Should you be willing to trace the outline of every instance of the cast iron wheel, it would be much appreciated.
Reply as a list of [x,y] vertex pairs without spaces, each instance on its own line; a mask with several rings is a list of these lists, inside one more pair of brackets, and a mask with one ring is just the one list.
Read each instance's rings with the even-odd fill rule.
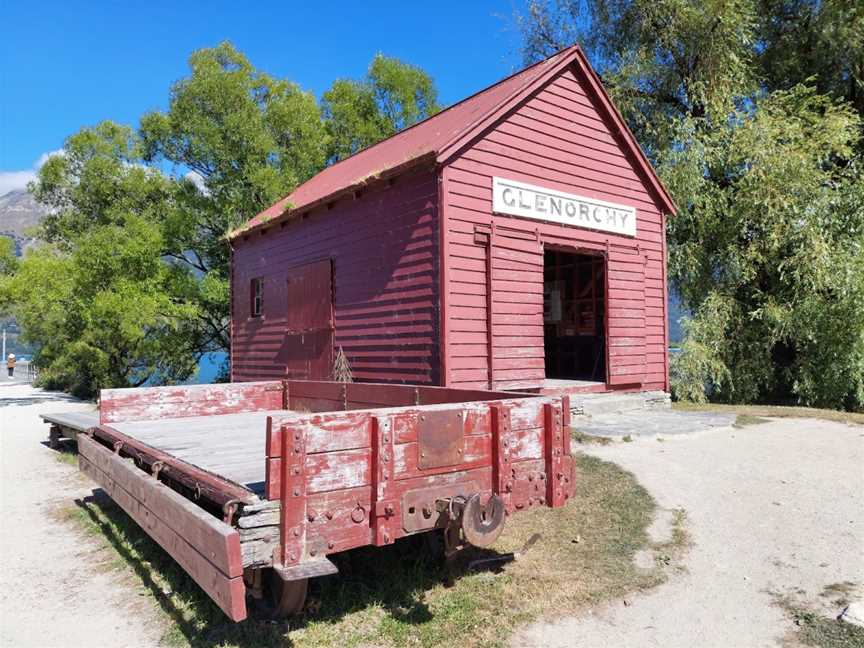
[[462,531],[467,542],[474,546],[483,548],[491,546],[502,532],[505,520],[505,504],[497,494],[492,494],[483,505],[479,492],[470,497],[466,503],[462,515]]
[[308,579],[304,579],[292,581],[285,581],[272,569],[268,569],[264,575],[263,585],[264,595],[263,605],[268,616],[274,619],[282,619],[300,614],[304,608],[308,586]]

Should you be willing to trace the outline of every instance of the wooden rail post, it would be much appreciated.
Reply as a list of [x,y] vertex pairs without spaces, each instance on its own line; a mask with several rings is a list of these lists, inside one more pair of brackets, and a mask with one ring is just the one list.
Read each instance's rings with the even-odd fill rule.
[[280,516],[281,564],[286,567],[295,565],[302,559],[306,536],[306,442],[305,435],[301,428],[285,424],[280,426],[281,442],[281,509]]
[[375,546],[391,544],[395,541],[401,515],[399,502],[396,496],[396,489],[394,463],[394,434],[392,417],[372,417],[372,431],[373,437],[372,460],[373,468],[372,511],[371,520]]
[[565,438],[563,406],[560,400],[554,403],[548,403],[544,404],[545,452],[545,465],[547,477],[547,486],[546,501],[549,506],[556,507],[565,505],[571,486],[570,481],[572,476],[569,461],[565,460],[564,452],[567,442]]
[[513,480],[511,459],[512,451],[510,407],[500,404],[491,404],[490,408],[492,433],[492,444],[493,492],[499,495],[502,499],[508,512],[512,511],[512,502]]

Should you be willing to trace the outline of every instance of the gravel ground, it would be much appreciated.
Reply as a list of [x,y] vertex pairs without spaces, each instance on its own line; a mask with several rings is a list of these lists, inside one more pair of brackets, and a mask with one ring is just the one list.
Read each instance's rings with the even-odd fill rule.
[[[836,423],[789,419],[735,430],[718,430],[664,438],[644,438],[602,446],[584,446],[585,450],[630,469],[657,500],[667,519],[671,510],[684,508],[693,544],[679,573],[650,593],[576,617],[531,625],[513,639],[513,646],[654,646],[749,647],[781,645],[793,627],[776,598],[783,595],[835,614],[824,588],[841,583],[864,584],[864,428]],[[1,384],[0,389],[0,550],[0,646],[155,646],[164,629],[164,618],[138,581],[125,570],[105,569],[105,550],[56,513],[92,491],[92,484],[43,445],[48,430],[38,417],[39,412],[82,410],[88,405],[24,385]]]
[[850,582],[860,589],[864,580],[864,427],[822,421],[785,419],[734,430],[717,430],[662,439],[648,438],[605,446],[585,446],[587,451],[628,468],[655,497],[662,510],[685,509],[692,546],[679,573],[650,593],[597,609],[579,617],[534,624],[514,638],[513,646],[557,646],[753,647],[782,645],[794,627],[777,598],[785,595],[833,616],[841,611],[824,592],[827,586]]
[[39,412],[87,410],[90,406],[62,395],[43,392],[25,384],[0,384],[0,547],[0,646],[53,648],[134,646],[139,647],[156,645],[165,625],[152,600],[126,570],[105,568],[105,548],[62,517],[63,507],[74,506],[74,499],[92,494],[92,483],[79,474],[76,467],[58,461],[56,454],[45,445],[48,427],[38,417]]

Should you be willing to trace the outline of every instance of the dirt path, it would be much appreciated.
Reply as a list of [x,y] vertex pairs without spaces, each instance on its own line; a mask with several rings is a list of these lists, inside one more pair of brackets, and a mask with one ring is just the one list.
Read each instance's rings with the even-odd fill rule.
[[864,428],[814,420],[779,420],[766,424],[728,431],[713,431],[663,440],[645,439],[602,447],[590,446],[588,451],[630,469],[664,509],[685,508],[693,546],[684,561],[685,571],[647,595],[598,609],[578,618],[535,624],[513,639],[513,646],[595,646],[736,647],[779,646],[794,626],[776,601],[781,594],[836,615],[840,610],[824,593],[826,587],[846,582],[864,585]]
[[89,537],[62,516],[63,507],[74,506],[74,499],[92,494],[92,484],[79,475],[75,466],[63,463],[42,443],[47,437],[47,426],[37,417],[40,412],[86,410],[88,405],[60,395],[40,391],[24,384],[2,384],[0,388],[0,545],[0,646],[69,647],[150,646],[157,645],[163,624],[151,599],[126,571],[106,568],[105,562],[110,559],[100,543]]

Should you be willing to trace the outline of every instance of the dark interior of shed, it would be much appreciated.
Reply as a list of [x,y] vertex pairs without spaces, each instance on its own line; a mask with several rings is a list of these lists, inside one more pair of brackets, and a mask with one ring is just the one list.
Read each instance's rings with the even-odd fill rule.
[[545,249],[544,254],[544,338],[546,379],[580,380],[605,382],[606,371],[605,334],[605,260],[602,256],[582,254],[555,249]]

